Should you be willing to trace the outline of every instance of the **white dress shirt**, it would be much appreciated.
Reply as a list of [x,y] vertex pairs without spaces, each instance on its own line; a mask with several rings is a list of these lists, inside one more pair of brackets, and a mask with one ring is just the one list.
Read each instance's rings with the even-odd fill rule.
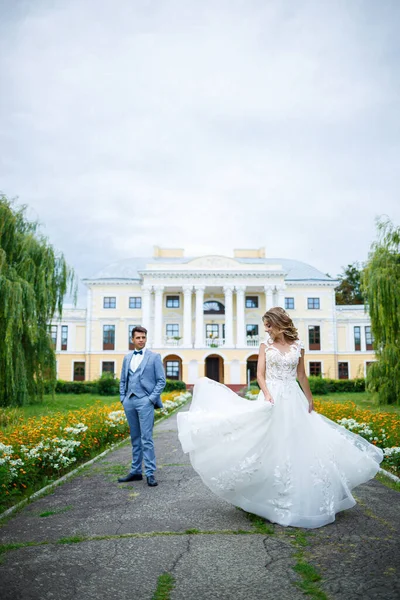
[[145,352],[147,348],[143,348],[142,351],[143,354],[132,354],[132,356],[130,364],[130,368],[134,373],[136,370],[140,365],[144,357]]

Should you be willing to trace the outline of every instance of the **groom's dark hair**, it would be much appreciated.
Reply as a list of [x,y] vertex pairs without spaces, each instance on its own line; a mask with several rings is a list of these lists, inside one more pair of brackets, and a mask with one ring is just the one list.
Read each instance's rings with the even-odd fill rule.
[[131,334],[132,340],[136,332],[141,333],[143,333],[147,335],[147,329],[141,326],[135,326],[132,330]]

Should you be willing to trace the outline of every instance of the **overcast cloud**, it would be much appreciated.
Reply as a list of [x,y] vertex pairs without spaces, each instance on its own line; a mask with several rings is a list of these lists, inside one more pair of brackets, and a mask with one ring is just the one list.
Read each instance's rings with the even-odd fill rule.
[[265,246],[267,257],[297,258],[335,276],[349,262],[365,260],[375,233],[375,217],[384,213],[400,224],[400,125],[399,53],[400,3],[396,0],[200,0],[0,0],[0,74],[2,91],[0,97],[0,190],[30,207],[30,215],[41,220],[52,243],[63,252],[80,277],[89,276],[108,263],[133,256],[152,255],[153,245],[184,248],[187,256],[211,253],[232,255],[232,249]]

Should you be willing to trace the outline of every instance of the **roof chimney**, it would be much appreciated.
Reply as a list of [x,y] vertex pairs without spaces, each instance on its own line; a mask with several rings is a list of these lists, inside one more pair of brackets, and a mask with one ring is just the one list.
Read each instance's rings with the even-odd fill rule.
[[175,248],[162,248],[158,246],[154,246],[154,250],[153,254],[154,258],[182,258],[184,255],[184,251],[183,249]]
[[265,247],[261,247],[257,249],[234,249],[234,257],[237,258],[265,258]]

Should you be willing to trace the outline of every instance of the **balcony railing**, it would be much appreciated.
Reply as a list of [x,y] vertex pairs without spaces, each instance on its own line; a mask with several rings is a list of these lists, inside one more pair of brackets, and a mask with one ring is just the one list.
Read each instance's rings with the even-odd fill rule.
[[[205,346],[208,348],[216,348],[225,346],[225,338],[219,337],[214,338],[205,338]],[[164,347],[178,347],[183,345],[183,338],[164,337]],[[260,341],[259,336],[248,336],[245,340],[245,346],[250,347],[258,348]]]
[[205,343],[207,348],[208,347],[214,348],[224,346],[225,342],[225,339],[223,338],[206,338]]
[[175,347],[183,345],[182,344],[182,338],[166,337],[165,336],[164,341],[165,346],[171,347]]

